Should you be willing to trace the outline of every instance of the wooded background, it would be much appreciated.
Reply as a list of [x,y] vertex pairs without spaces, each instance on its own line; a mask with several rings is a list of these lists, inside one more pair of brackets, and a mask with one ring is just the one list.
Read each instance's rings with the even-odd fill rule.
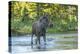
[[24,2],[12,1],[10,7],[11,5],[11,33],[16,34],[26,34],[31,33],[32,27],[32,23],[40,18],[43,14],[48,13],[50,16],[49,17],[52,21],[54,24],[53,28],[48,29],[47,32],[50,33],[66,32],[77,31],[78,29],[78,6],[76,5],[72,5],[58,4],[46,3],[42,3],[28,2]]

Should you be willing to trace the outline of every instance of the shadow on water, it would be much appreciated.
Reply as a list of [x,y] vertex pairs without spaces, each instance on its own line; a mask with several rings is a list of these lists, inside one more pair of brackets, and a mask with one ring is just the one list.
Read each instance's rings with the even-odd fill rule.
[[44,45],[44,42],[42,36],[40,42],[42,43],[40,45],[36,45],[35,42],[36,38],[34,35],[33,42],[33,48],[31,48],[31,35],[21,36],[20,37],[16,36],[18,37],[12,36],[12,40],[10,41],[12,41],[11,45],[12,43],[11,49],[12,47],[12,53],[16,54],[17,53],[25,53],[35,51],[47,51],[52,49],[53,50],[69,49],[73,49],[77,48],[77,34],[65,34],[67,35],[63,34],[64,35],[60,34],[62,35],[58,34],[60,35],[49,34],[45,37],[47,37],[46,40],[46,45]]

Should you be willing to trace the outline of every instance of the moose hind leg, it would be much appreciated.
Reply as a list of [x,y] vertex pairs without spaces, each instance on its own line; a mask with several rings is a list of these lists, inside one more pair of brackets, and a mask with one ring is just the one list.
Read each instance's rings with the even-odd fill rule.
[[33,35],[32,33],[31,40],[31,48],[33,48]]
[[36,46],[37,45],[37,41],[38,41],[36,37],[35,42]]

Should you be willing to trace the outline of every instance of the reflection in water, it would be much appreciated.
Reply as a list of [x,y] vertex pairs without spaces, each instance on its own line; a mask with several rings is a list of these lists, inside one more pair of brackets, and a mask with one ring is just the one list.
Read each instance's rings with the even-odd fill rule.
[[58,35],[50,34],[51,35],[47,34],[46,43],[46,45],[44,45],[44,42],[42,36],[40,41],[41,43],[39,46],[35,44],[36,37],[33,38],[33,48],[31,48],[31,36],[29,35],[17,37],[13,36],[15,37],[12,37],[12,48],[11,46],[12,50],[12,54],[16,54],[19,53],[17,54],[21,53],[25,53],[35,51],[41,51],[54,50],[67,49],[76,49],[77,47],[77,34],[69,34],[71,35],[68,34],[64,35],[66,34],[61,35],[63,34],[59,35],[61,34]]
[[[47,49],[46,46],[54,45],[52,44],[54,43],[50,44],[50,42],[54,42],[55,41],[51,38],[47,38],[47,41],[45,45],[45,42],[44,42],[42,37],[40,37],[40,44],[41,45],[37,44],[36,45],[36,36],[34,40],[35,40],[34,42],[33,40],[34,45],[33,46],[33,50],[35,48],[36,49],[40,51],[43,50],[41,51],[45,50],[44,51]],[[34,47],[34,46],[35,46],[36,47]]]

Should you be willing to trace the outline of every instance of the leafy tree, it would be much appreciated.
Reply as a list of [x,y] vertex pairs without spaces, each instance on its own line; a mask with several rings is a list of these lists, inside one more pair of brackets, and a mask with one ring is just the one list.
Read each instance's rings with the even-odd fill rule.
[[14,31],[20,33],[31,33],[31,29],[33,29],[31,27],[33,22],[37,20],[46,13],[47,13],[51,16],[49,16],[50,20],[54,23],[54,27],[53,28],[48,30],[49,33],[60,32],[73,31],[77,31],[78,27],[77,29],[78,25],[78,15],[77,11],[78,13],[78,9],[77,5],[67,5],[59,4],[45,3],[40,3],[28,2],[24,2],[12,1],[11,4],[12,2],[11,7],[11,13],[12,11],[11,17],[12,15],[11,20],[11,31],[13,32]]

